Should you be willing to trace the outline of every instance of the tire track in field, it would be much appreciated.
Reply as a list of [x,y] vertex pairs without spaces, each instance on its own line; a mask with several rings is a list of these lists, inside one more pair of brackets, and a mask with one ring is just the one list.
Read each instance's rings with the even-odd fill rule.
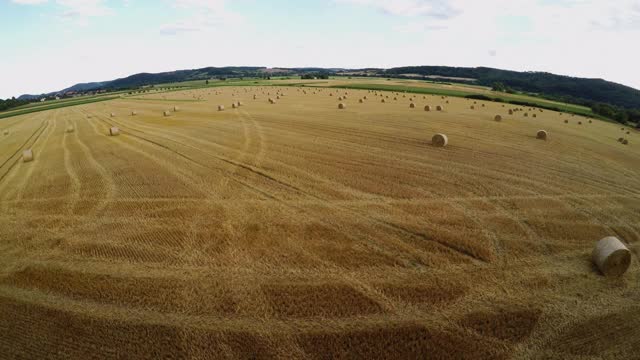
[[[42,135],[45,131],[49,129],[50,125],[49,121],[45,120],[41,126],[25,143],[22,148],[17,151],[16,154],[20,153],[21,150],[28,147],[33,149],[40,139]],[[0,183],[3,180],[7,180],[1,184],[0,188],[6,187],[9,182],[15,177],[17,173],[16,171],[12,171],[20,161],[22,157],[17,157],[2,177],[0,177]],[[7,199],[12,195],[16,193],[17,189],[13,188],[6,191],[3,199]],[[3,209],[7,213],[7,202],[3,201],[4,204]],[[25,186],[28,179],[28,177],[21,182],[23,187]],[[31,166],[28,171],[29,176],[33,170],[33,166]],[[30,146],[26,145],[33,139],[33,141]],[[6,175],[11,174],[8,176]]]
[[62,141],[64,154],[64,164],[65,170],[67,174],[71,180],[71,192],[67,206],[67,213],[73,214],[75,206],[77,205],[80,199],[81,183],[78,175],[73,167],[71,163],[71,158],[72,154],[69,148],[69,138],[72,136],[66,130],[70,126],[72,126],[74,130],[73,133],[77,130],[75,124],[68,119],[65,119],[65,131]]

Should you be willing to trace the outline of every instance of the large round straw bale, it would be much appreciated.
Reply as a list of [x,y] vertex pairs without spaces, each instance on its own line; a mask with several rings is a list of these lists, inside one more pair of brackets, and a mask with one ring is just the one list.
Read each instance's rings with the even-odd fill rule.
[[359,103],[363,103],[365,101],[363,99],[359,99]]
[[582,122],[580,121],[579,120],[578,125],[582,125]]
[[235,108],[237,107],[236,103],[232,103],[232,108],[236,109]]
[[178,106],[174,106],[173,110],[174,112],[178,112],[180,110]]
[[631,134],[630,131],[627,131],[626,134],[629,135]]
[[436,110],[439,111],[443,111],[444,109],[441,105],[437,105],[439,106],[436,106]]
[[625,138],[620,137],[618,140],[618,142],[622,143],[624,139]]
[[136,116],[137,114],[137,112],[135,111],[131,111],[131,116]]
[[346,105],[344,103],[340,103],[338,106],[339,109],[345,109],[346,107]]
[[385,103],[386,102],[384,98],[382,100],[381,98],[381,103]]
[[485,104],[483,104],[480,106],[485,107]]
[[397,101],[397,96],[396,98],[395,96],[393,100]]
[[115,127],[111,127],[109,132],[110,136],[117,136],[121,133],[120,132],[119,128]]
[[33,152],[31,149],[27,149],[23,151],[23,162],[28,162],[33,161],[34,157]]
[[74,131],[74,127],[71,125],[70,125],[66,127],[65,132],[68,133],[73,133]]
[[366,95],[362,98],[366,100],[368,99]]
[[542,140],[547,140],[548,135],[546,131],[544,130],[539,130],[537,133],[537,134],[536,138]]
[[3,132],[5,136],[9,135],[9,131],[8,130],[4,130]]
[[432,110],[431,106],[427,105],[424,107],[425,112],[426,111],[430,111]]
[[110,113],[110,117],[115,117],[115,113]]
[[338,100],[341,101],[344,99],[342,97],[338,97]]
[[628,143],[629,143],[627,139],[624,139],[622,142],[623,145],[628,145]]
[[476,108],[474,107],[476,106],[472,105],[471,104],[470,109],[474,110]]
[[432,145],[438,147],[445,147],[448,143],[448,139],[446,135],[445,134],[437,133],[432,138]]
[[532,114],[533,119],[534,118],[537,118],[537,114],[533,113],[535,114]]
[[511,108],[509,111],[509,115],[513,115],[513,111]]
[[568,123],[569,121],[565,119],[564,122],[564,123]]
[[593,261],[604,275],[608,277],[618,277],[624,274],[629,268],[631,260],[631,253],[629,250],[618,238],[612,236],[601,239],[597,242],[592,254]]
[[528,117],[528,113],[524,113],[524,117]]
[[348,98],[347,95],[344,95],[343,98],[344,99],[346,100]]
[[225,108],[224,105],[218,105],[218,111],[224,111]]
[[243,105],[241,101],[237,101],[237,105],[236,103],[237,107],[241,107]]
[[496,115],[494,118],[494,120],[499,122],[502,121],[502,116],[500,115]]
[[163,114],[163,116],[167,117],[170,116],[170,111],[164,111]]
[[589,123],[592,123],[592,120],[589,120]]
[[415,108],[415,104],[414,103],[410,103],[409,107],[411,108]]

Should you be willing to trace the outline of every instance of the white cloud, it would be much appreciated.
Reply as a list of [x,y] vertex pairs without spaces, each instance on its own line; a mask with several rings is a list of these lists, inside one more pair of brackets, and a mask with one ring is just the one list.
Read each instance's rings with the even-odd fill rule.
[[24,5],[33,5],[45,3],[49,0],[11,0],[12,4],[13,3]]
[[169,23],[163,24],[160,28],[161,35],[176,35],[186,33],[202,32],[224,28],[227,31],[234,27],[243,23],[245,19],[239,14],[227,9],[225,0],[174,0],[173,6],[176,8],[190,11],[194,14],[185,18]]
[[388,14],[392,15],[412,17],[419,16],[424,16],[442,19],[450,18],[455,16],[461,11],[453,6],[451,1],[445,0],[395,0],[391,1],[387,0],[333,0],[337,3],[349,4],[363,6],[369,6]]

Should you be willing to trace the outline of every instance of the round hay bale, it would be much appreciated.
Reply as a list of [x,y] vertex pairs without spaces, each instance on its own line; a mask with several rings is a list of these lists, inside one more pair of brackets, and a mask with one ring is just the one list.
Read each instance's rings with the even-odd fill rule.
[[338,100],[341,101],[344,99],[342,97],[338,97]]
[[437,112],[438,111],[444,111],[444,110],[443,106],[439,105],[436,107]]
[[528,117],[528,113],[524,113],[524,117]]
[[346,100],[348,98],[347,95],[344,95],[343,98],[344,99]]
[[237,107],[236,103],[232,103],[232,108],[235,109]]
[[65,132],[68,133],[73,133],[74,131],[74,127],[71,125],[70,125],[66,127]]
[[363,103],[365,101],[363,99],[359,99],[359,103]]
[[626,134],[629,135],[630,135],[630,131],[627,131]]
[[345,109],[346,107],[346,105],[344,103],[340,103],[338,106],[339,109]]
[[628,143],[629,143],[627,139],[624,139],[622,142],[623,145],[628,145]]
[[542,140],[547,140],[548,136],[547,132],[544,130],[539,130],[537,133],[537,134],[536,138]]
[[533,119],[534,118],[537,118],[537,114],[532,114]]
[[333,93],[330,93],[329,96],[332,97],[333,95]]
[[597,242],[592,253],[592,259],[602,273],[607,277],[621,277],[628,269],[631,262],[631,253],[627,247],[616,237],[610,236],[602,239]]
[[582,122],[580,121],[579,120],[578,125],[582,125]]
[[427,105],[424,107],[424,111],[430,112],[432,109],[430,105]]
[[508,115],[513,115],[513,111],[511,108],[508,113],[510,114]]
[[115,113],[110,113],[110,117],[115,117]]
[[381,103],[385,103],[386,102],[384,98],[382,100],[381,98]]
[[446,100],[446,104],[449,104],[450,103],[449,100]]
[[136,116],[137,114],[137,112],[136,111],[132,111],[131,114],[131,116]]
[[243,105],[241,101],[238,101],[236,105],[238,106],[236,107],[241,107]]
[[224,111],[225,109],[224,105],[218,105],[218,111]]
[[592,120],[589,120],[590,125],[592,122]]
[[23,151],[23,162],[30,162],[34,160],[34,157],[33,152],[31,149],[27,149]]
[[111,127],[109,131],[110,136],[117,136],[121,133],[120,132],[119,128],[115,127]]
[[5,136],[9,135],[9,131],[8,130],[4,130],[3,133]]
[[502,117],[501,115],[497,115],[494,117],[494,121],[500,122],[501,120],[502,122]]
[[362,98],[365,100],[367,100],[368,99],[366,95]]
[[410,103],[409,107],[411,108],[415,108],[415,104],[414,103]]
[[397,96],[396,98],[395,96],[393,100],[397,101]]
[[485,107],[485,104],[483,104],[480,106]]
[[170,116],[170,112],[168,111],[164,111],[163,114],[163,116],[167,117]]
[[257,99],[257,95],[253,95],[253,99],[256,100]]
[[436,147],[443,147],[447,146],[448,142],[448,138],[445,134],[437,133],[432,138],[432,145]]
[[568,120],[564,120],[564,122],[565,124],[569,122]]
[[173,110],[174,112],[178,112],[180,110],[178,106],[174,106]]
[[622,143],[624,139],[625,138],[620,137],[618,140],[618,142]]
[[473,106],[472,104],[470,107],[471,110],[474,110],[475,108],[474,104]]

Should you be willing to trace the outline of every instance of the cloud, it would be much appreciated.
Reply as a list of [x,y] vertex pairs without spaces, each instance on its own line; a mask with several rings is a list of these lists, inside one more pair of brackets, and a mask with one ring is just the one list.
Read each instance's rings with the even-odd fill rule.
[[441,19],[446,19],[454,17],[461,12],[457,9],[447,0],[396,0],[392,1],[384,0],[333,0],[337,3],[349,4],[359,6],[364,6],[371,7],[390,15],[410,17],[415,17],[420,16]]
[[178,9],[189,11],[193,13],[192,15],[179,20],[161,25],[160,32],[163,35],[177,35],[187,33],[211,31],[222,28],[228,28],[244,23],[244,18],[239,14],[226,8],[226,0],[174,0],[173,6]]
[[12,3],[23,5],[35,5],[45,3],[49,0],[11,0]]

